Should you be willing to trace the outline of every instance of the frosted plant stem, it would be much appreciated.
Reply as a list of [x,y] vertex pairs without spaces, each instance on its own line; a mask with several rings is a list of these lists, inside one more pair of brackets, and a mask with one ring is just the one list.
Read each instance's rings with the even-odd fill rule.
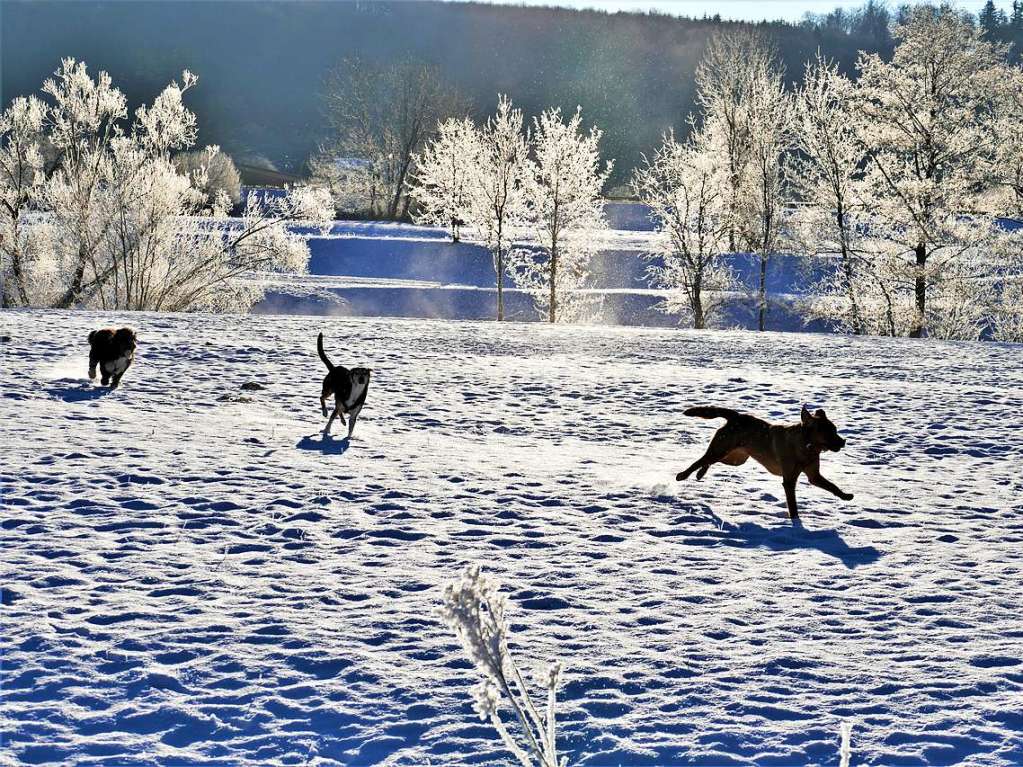
[[[520,702],[508,683],[506,678],[502,672],[500,681],[502,688],[512,705],[521,724],[532,751],[539,757],[541,765],[545,764],[544,752],[541,744],[537,742],[537,737]],[[538,731],[542,734],[542,728]],[[528,696],[526,699],[528,704]]]
[[547,739],[551,763],[557,767],[557,756],[555,736],[555,713],[556,697],[555,688],[552,683],[548,689],[547,712]]
[[515,757],[521,763],[522,767],[533,767],[532,761],[530,760],[529,756],[514,740],[508,732],[504,724],[501,720],[498,714],[495,712],[491,714],[491,721],[494,727],[505,746]]
[[527,705],[526,709],[528,712],[535,726],[535,730],[539,735],[542,742],[543,740],[544,729],[543,722],[530,697],[529,697],[527,688],[516,665],[512,661],[511,666],[514,673],[515,680]]
[[840,723],[840,729],[841,742],[840,747],[840,767],[849,767],[851,755],[851,740],[852,722],[847,720]]

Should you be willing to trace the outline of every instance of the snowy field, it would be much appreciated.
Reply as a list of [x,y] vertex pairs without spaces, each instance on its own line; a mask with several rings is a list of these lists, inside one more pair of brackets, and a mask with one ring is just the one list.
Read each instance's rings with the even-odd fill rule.
[[[468,691],[476,678],[450,632],[435,616],[442,585],[474,561],[506,584],[519,664],[564,660],[560,744],[573,765],[837,765],[839,720],[853,720],[853,764],[1005,766],[1023,764],[1023,479],[1023,354],[1018,347],[814,335],[573,328],[402,320],[3,312],[2,498],[2,763],[451,765],[507,763],[493,731],[473,718]],[[718,403],[779,420],[795,420],[802,402],[825,408],[849,442],[845,452],[824,456],[824,474],[857,497],[846,503],[801,482],[802,528],[786,521],[780,481],[753,465],[713,468],[704,481],[676,484],[673,475],[700,454],[718,422],[683,418],[683,407]],[[374,367],[369,399],[351,444],[321,437],[315,335],[322,328],[334,361]],[[116,392],[95,388],[85,380],[88,330],[123,320],[139,328],[140,356]]]

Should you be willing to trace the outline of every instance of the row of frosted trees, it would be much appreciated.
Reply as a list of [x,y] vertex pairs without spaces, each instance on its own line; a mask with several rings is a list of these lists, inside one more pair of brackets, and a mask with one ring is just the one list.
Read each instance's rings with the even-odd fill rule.
[[[1023,70],[1006,62],[1007,49],[986,39],[970,17],[947,8],[919,7],[893,30],[898,44],[890,61],[873,54],[861,54],[853,81],[822,57],[808,65],[802,82],[790,91],[770,44],[751,30],[730,32],[712,39],[697,74],[699,110],[684,141],[669,133],[633,176],[633,187],[658,222],[649,275],[669,296],[663,307],[699,328],[713,325],[723,305],[738,293],[751,293],[759,328],[764,329],[768,312],[767,277],[772,255],[789,251],[824,263],[803,307],[808,318],[824,320],[850,333],[1023,340],[1023,238],[1007,220],[1023,217]],[[501,97],[496,114],[480,126],[467,119],[442,121],[435,138],[417,159],[410,183],[421,221],[470,231],[493,252],[502,319],[504,274],[531,293],[549,321],[580,319],[588,308],[577,289],[585,284],[586,266],[605,226],[598,196],[607,171],[598,157],[599,130],[582,131],[579,112],[566,122],[555,109],[544,113],[527,130],[520,112]],[[740,285],[726,258],[736,252],[752,254],[759,268],[754,285]]]
[[310,254],[304,237],[293,230],[296,225],[326,227],[332,217],[332,203],[326,190],[308,186],[274,197],[249,196],[240,218],[227,217],[236,201],[223,189],[222,177],[233,168],[215,146],[187,155],[197,141],[197,117],[184,105],[183,96],[197,81],[187,70],[180,84],[173,82],[153,101],[129,115],[125,97],[104,71],[92,78],[84,63],[66,59],[38,96],[18,97],[0,115],[0,298],[3,306],[38,306],[171,311],[197,310],[218,311],[247,310],[262,294],[262,286],[252,275],[262,271],[305,271]]
[[[800,85],[790,91],[770,46],[752,31],[729,32],[712,40],[697,74],[699,108],[683,141],[669,133],[633,176],[633,186],[658,221],[650,268],[652,282],[666,289],[665,309],[699,328],[720,324],[725,302],[750,293],[762,329],[769,309],[766,280],[773,253],[797,253],[825,264],[804,305],[805,313],[853,333],[1023,340],[1023,237],[1004,221],[1023,217],[1023,70],[1006,62],[1006,48],[987,40],[969,17],[947,9],[910,9],[894,32],[898,43],[891,60],[863,53],[855,81],[821,58],[809,65]],[[296,227],[325,226],[331,216],[331,190],[315,183],[273,198],[250,196],[240,220],[226,217],[230,201],[213,191],[217,149],[199,152],[187,166],[177,161],[196,143],[196,120],[181,98],[196,80],[189,74],[129,117],[124,97],[104,72],[92,79],[83,64],[67,60],[43,88],[42,97],[17,98],[0,116],[0,285],[3,304],[170,310],[243,310],[262,293],[254,272],[305,269],[309,249]],[[532,296],[540,313],[550,321],[578,321],[596,313],[595,299],[585,291],[591,258],[605,240],[601,194],[611,167],[599,159],[600,130],[583,128],[581,115],[548,110],[528,124],[507,98],[500,98],[496,114],[480,125],[466,119],[446,119],[400,177],[413,196],[418,218],[476,238],[492,250],[498,290],[498,319],[504,319],[506,276]],[[738,284],[729,255],[751,253],[760,266],[753,285]]]
[[[566,119],[558,108],[544,111],[527,130],[522,114],[506,97],[499,97],[496,114],[479,127],[468,118],[447,120],[439,124],[437,136],[415,160],[416,167],[410,183],[419,221],[448,227],[456,240],[462,228],[469,227],[492,253],[497,285],[497,319],[504,319],[504,279],[506,274],[532,296],[538,309],[551,322],[582,319],[588,302],[582,293],[588,263],[598,243],[595,238],[606,227],[601,192],[612,166],[601,162],[598,145],[602,133],[594,127],[584,132],[579,110]],[[525,239],[530,245],[512,247]]]

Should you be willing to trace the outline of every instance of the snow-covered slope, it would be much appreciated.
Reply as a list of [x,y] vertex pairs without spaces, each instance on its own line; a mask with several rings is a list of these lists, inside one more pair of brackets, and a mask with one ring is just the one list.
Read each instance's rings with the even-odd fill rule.
[[[476,764],[506,761],[492,730],[474,719],[467,694],[475,678],[449,630],[434,616],[442,584],[473,561],[504,582],[510,594],[516,656],[523,667],[558,656],[568,666],[561,696],[561,744],[573,764],[837,764],[839,719],[854,719],[853,764],[1023,764],[1023,625],[1020,621],[1023,529],[1023,366],[1019,347],[818,336],[296,317],[123,316],[5,311],[0,379],[3,621],[0,762],[95,764]],[[850,444],[824,460],[824,473],[857,497],[848,503],[800,483],[803,528],[786,521],[780,482],[756,466],[714,467],[704,481],[675,484],[673,475],[701,452],[716,424],[679,415],[695,402],[729,405],[775,419],[794,420],[803,401],[826,409]],[[375,368],[367,404],[351,444],[321,437],[315,335],[322,328],[335,361]],[[115,392],[85,382],[87,330],[123,320],[139,328],[140,357]]]
[[[266,298],[255,307],[255,313],[490,320],[496,315],[496,287],[492,255],[482,246],[469,240],[453,244],[444,229],[387,222],[338,221],[325,236],[307,228],[311,253],[309,275],[261,274],[256,277],[267,289]],[[680,318],[665,314],[657,308],[669,294],[651,287],[647,272],[650,262],[643,256],[653,248],[652,232],[616,228],[594,235],[600,250],[589,263],[588,291],[601,296],[600,308],[591,319],[595,324],[675,327]],[[766,276],[770,304],[766,325],[772,330],[829,330],[826,324],[817,320],[806,323],[795,302],[824,273],[821,264],[779,254],[771,258]],[[716,324],[728,327],[756,328],[756,313],[750,296],[734,294]],[[506,280],[506,318],[532,322],[541,319],[528,295],[515,290],[511,280]],[[755,286],[759,277],[759,260],[748,254],[732,254],[726,259],[742,285]],[[612,216],[614,225],[634,227],[646,215]]]

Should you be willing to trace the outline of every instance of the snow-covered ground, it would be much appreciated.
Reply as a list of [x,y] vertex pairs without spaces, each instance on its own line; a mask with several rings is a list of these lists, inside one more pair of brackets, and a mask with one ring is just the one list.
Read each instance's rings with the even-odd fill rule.
[[[1023,764],[1023,479],[1023,352],[1017,347],[814,335],[581,328],[398,320],[4,312],[0,396],[3,439],[1,761],[6,763],[455,765],[507,762],[493,731],[473,718],[468,691],[476,676],[435,613],[443,583],[478,561],[510,592],[515,654],[523,667],[560,657],[568,667],[561,699],[561,744],[573,765],[836,765],[840,719],[853,719],[853,765]],[[825,474],[857,497],[848,503],[801,483],[802,528],[786,522],[780,482],[750,462],[741,468],[715,467],[703,481],[675,484],[673,475],[700,454],[717,423],[683,418],[679,411],[695,403],[729,405],[782,421],[796,418],[802,402],[825,408],[849,441],[846,451],[824,457]],[[351,444],[321,437],[315,335],[322,328],[335,361],[374,367],[368,401]],[[88,329],[123,321],[139,328],[140,356],[116,392],[95,388],[85,380]]]

